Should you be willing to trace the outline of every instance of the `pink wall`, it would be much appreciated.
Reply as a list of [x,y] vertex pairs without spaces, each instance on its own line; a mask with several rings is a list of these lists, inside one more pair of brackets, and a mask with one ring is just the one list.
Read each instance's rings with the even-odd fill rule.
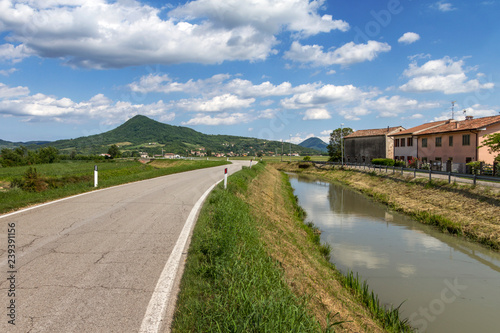
[[[494,161],[495,157],[498,153],[491,154],[486,146],[481,148],[479,148],[479,160],[484,162],[488,164],[492,164]],[[484,131],[480,131],[479,136],[479,145],[483,145],[482,144],[485,139],[484,137],[489,134],[495,133],[496,132],[500,132],[500,124],[496,124],[494,125],[486,127],[488,128]]]
[[[439,157],[444,162],[448,160],[451,156],[453,158],[453,162],[458,163],[465,163],[467,158],[471,158],[472,162],[476,160],[476,134],[469,131],[465,131],[463,132],[458,132],[428,135],[419,137],[418,140],[418,157],[421,159],[426,157],[428,161],[431,160],[435,161]],[[470,145],[466,146],[462,145],[462,135],[470,133]],[[435,145],[435,137],[442,137],[442,147],[436,147]],[[422,139],[427,137],[427,147],[422,147]],[[453,146],[449,146],[449,137],[453,135]]]

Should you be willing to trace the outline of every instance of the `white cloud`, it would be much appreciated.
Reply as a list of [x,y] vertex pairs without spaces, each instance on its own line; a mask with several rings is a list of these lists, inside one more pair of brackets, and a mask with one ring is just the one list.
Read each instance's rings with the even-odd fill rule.
[[445,12],[456,10],[456,9],[451,3],[443,1],[438,1],[438,2],[432,5],[432,7],[440,11]]
[[211,99],[184,99],[174,102],[175,106],[186,111],[203,112],[219,112],[233,110],[250,107],[255,101],[255,98],[245,99],[241,99],[235,95],[229,94],[223,94],[225,95],[216,96]]
[[338,113],[342,116],[347,120],[361,120],[361,116],[363,116],[367,115],[371,113],[368,109],[362,106],[359,106],[348,109],[343,109]]
[[424,116],[422,114],[418,113],[416,113],[409,117],[409,119],[422,119]]
[[314,108],[312,109],[308,109],[305,113],[305,117],[304,115],[303,120],[320,120],[331,119],[331,116],[326,109],[320,108]]
[[6,85],[2,83],[0,83],[0,99],[9,98],[28,95],[30,92],[28,88],[26,87],[19,86],[14,88],[11,88]]
[[403,36],[398,39],[398,42],[401,43],[407,44],[411,44],[419,40],[420,38],[420,36],[416,33],[412,32],[408,32],[404,34],[403,35]]
[[250,0],[246,1],[234,0],[196,0],[190,2],[171,11],[170,16],[182,19],[189,19],[194,18],[207,17],[218,26],[223,26],[224,28],[231,29],[242,26],[251,26],[255,27],[259,30],[271,34],[279,33],[281,29],[297,32],[305,36],[314,35],[320,33],[325,33],[335,30],[347,31],[349,28],[349,24],[341,20],[333,20],[332,16],[328,15],[319,16],[318,11],[325,4],[325,0],[310,1],[308,0]]
[[282,106],[289,109],[312,108],[317,108],[330,103],[346,103],[361,99],[362,98],[372,96],[374,93],[367,93],[352,85],[338,86],[327,84],[329,85],[324,85],[316,89],[312,89],[309,91],[297,94],[289,98],[283,99],[281,102]]
[[[461,111],[455,111],[454,119],[459,120],[464,120],[466,116],[472,116],[475,118],[485,117],[492,116],[496,116],[500,114],[498,108],[493,108],[489,106],[478,104],[473,105],[465,109],[462,109],[459,104],[455,104],[456,108]],[[444,112],[439,116],[434,118],[434,121],[447,120],[451,118],[451,113],[450,111]],[[462,111],[464,110],[467,112]]]
[[98,0],[86,1],[28,1],[18,2],[2,0],[0,14],[0,31],[8,32],[11,43],[0,46],[0,59],[18,61],[30,55],[61,59],[71,66],[90,68],[114,68],[150,64],[167,64],[190,63],[215,64],[233,60],[250,61],[265,60],[268,56],[277,52],[273,48],[278,42],[276,35],[285,31],[304,36],[309,36],[334,30],[346,31],[350,27],[346,22],[334,19],[328,15],[321,16],[319,12],[325,4],[325,0],[256,0],[242,2],[238,0],[219,1],[215,0],[192,1],[168,12],[169,6],[159,9],[135,0],[117,1]]
[[150,104],[133,104],[129,102],[119,101],[115,102],[101,94],[96,95],[87,101],[75,102],[68,98],[59,98],[39,93],[32,95],[29,94],[29,89],[24,87],[10,88],[0,83],[0,114],[22,117],[29,121],[48,119],[64,122],[71,122],[81,118],[94,118],[101,119],[108,124],[116,124],[124,121],[135,115],[140,114],[151,116],[160,116],[164,119],[172,120],[176,117],[174,112],[168,112],[169,106],[162,101]]
[[408,69],[404,71],[404,75],[411,78],[407,83],[399,87],[402,91],[411,92],[441,92],[445,94],[465,93],[485,89],[493,89],[494,83],[490,82],[482,83],[477,79],[469,79],[465,73],[475,70],[475,68],[470,68],[464,69],[464,60],[455,61],[447,56],[441,59],[428,61],[423,65],[419,67],[415,62],[411,63]]
[[320,134],[324,136],[330,136],[330,135],[333,130],[323,130],[325,131],[321,131]]
[[224,113],[214,116],[202,114],[198,114],[193,118],[186,122],[183,122],[182,125],[208,125],[212,126],[225,125],[235,125],[249,122],[251,119],[247,114],[241,113]]
[[19,62],[23,59],[34,54],[29,48],[22,44],[16,46],[12,44],[2,44],[0,47],[0,61],[9,61],[13,63]]
[[313,66],[327,66],[336,64],[345,66],[366,61],[371,61],[381,53],[390,51],[392,47],[388,44],[375,41],[369,41],[365,44],[356,44],[352,42],[347,43],[333,51],[323,52],[323,46],[317,45],[302,45],[298,42],[294,41],[291,46],[290,50],[285,53],[284,58],[298,62],[310,64]]
[[7,76],[8,76],[13,73],[17,71],[17,69],[15,68],[10,68],[12,69],[4,70],[0,70],[0,75]]

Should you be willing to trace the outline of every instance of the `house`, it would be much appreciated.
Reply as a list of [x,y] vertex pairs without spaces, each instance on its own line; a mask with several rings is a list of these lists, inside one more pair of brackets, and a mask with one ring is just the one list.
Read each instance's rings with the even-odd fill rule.
[[408,163],[411,160],[418,157],[418,135],[422,132],[435,127],[445,124],[448,121],[438,121],[424,124],[404,130],[393,135],[394,141],[394,159],[404,161]]
[[348,162],[361,163],[365,162],[369,163],[374,158],[394,158],[394,138],[391,136],[404,130],[401,126],[378,129],[359,130],[352,133],[344,138],[344,154]]
[[172,159],[176,158],[176,155],[173,153],[165,153],[164,156],[164,158],[168,159]]
[[418,156],[423,162],[428,161],[451,161],[454,163],[466,163],[474,161],[481,161],[491,165],[494,161],[495,156],[489,152],[488,147],[480,147],[485,139],[486,135],[500,132],[500,116],[495,116],[479,118],[475,119],[471,116],[467,116],[465,120],[460,121],[454,120],[449,120],[439,126],[433,127],[419,133],[418,138]]

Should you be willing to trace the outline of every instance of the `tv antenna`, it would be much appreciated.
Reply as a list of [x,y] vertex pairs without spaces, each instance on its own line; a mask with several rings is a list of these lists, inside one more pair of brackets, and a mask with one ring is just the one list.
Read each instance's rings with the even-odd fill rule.
[[456,102],[457,101],[453,101],[451,102],[452,106],[451,108],[452,112],[452,118],[451,118],[453,121],[454,117],[454,106]]

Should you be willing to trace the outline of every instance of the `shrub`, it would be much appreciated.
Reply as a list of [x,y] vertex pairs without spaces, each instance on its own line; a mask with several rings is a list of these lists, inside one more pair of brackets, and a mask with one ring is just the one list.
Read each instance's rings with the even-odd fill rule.
[[395,165],[395,161],[393,159],[385,158],[375,158],[377,159],[372,159],[371,162],[372,164],[377,165],[393,166]]
[[305,156],[303,159],[303,161],[311,161],[311,157],[309,156]]
[[394,162],[394,166],[399,167],[405,167],[406,165],[406,163],[405,162],[401,160],[398,160]]

